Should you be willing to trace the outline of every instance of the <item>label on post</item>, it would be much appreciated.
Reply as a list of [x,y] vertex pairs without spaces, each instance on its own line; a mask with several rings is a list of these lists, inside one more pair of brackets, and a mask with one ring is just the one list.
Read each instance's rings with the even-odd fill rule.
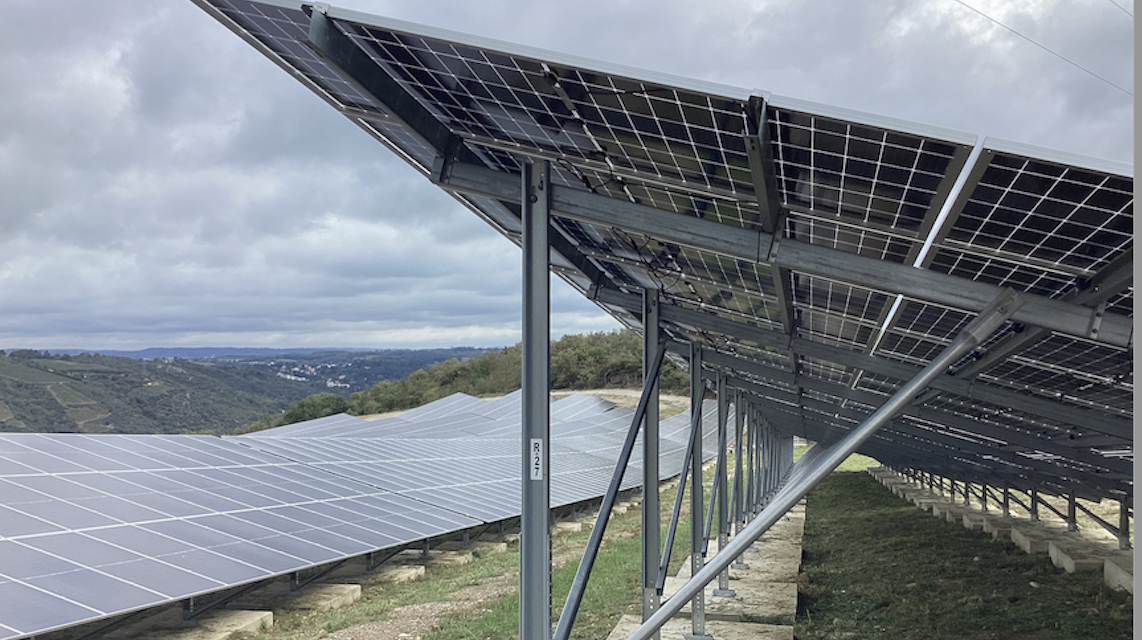
[[533,438],[530,442],[530,480],[544,480],[544,440],[540,438]]

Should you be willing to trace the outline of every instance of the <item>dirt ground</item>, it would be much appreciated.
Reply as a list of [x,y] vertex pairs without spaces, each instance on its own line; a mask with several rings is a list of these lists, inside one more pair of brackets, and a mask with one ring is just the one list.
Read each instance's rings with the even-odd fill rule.
[[385,620],[360,625],[322,636],[330,640],[388,640],[399,639],[418,640],[446,618],[473,614],[518,589],[517,573],[512,572],[484,580],[479,584],[466,587],[450,594],[447,601],[423,603],[399,607],[389,612]]
[[[518,572],[514,571],[485,579],[478,584],[465,587],[450,594],[447,600],[410,605],[396,608],[386,614],[385,620],[363,624],[321,636],[328,640],[418,640],[447,618],[476,614],[502,598],[518,591]],[[553,569],[558,569],[570,562],[578,562],[583,551],[581,545],[572,545],[564,541],[554,544],[552,560]]]

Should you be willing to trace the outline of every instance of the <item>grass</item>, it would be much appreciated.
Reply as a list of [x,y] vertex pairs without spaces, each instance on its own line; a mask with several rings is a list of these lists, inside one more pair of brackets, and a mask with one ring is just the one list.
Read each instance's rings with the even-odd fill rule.
[[0,356],[0,376],[29,384],[40,384],[63,383],[69,382],[68,378],[44,371],[19,364],[4,356]]
[[801,587],[796,634],[802,640],[820,640],[846,638],[1044,640],[1131,638],[1133,617],[1130,596],[1105,587],[1100,571],[1068,574],[1054,567],[1046,556],[1024,554],[1012,544],[993,542],[990,536],[933,518],[887,491],[866,473],[833,473],[808,496],[802,571],[808,574],[809,584]]
[[54,384],[47,386],[48,390],[59,403],[65,407],[72,407],[86,405],[97,404],[96,401],[73,389],[66,384]]

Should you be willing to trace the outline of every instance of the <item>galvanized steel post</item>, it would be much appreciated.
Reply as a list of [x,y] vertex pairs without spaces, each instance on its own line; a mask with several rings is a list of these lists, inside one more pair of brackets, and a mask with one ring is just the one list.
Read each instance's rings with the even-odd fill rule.
[[[702,375],[702,346],[692,341],[690,359],[691,399],[691,411],[700,418],[693,422],[692,437],[691,478],[691,575],[697,574],[704,565],[704,522],[702,470],[702,422],[701,418],[705,393],[705,385]],[[705,631],[704,591],[698,590],[691,598],[691,633],[686,636],[687,640],[710,638]]]
[[[730,532],[728,503],[730,499],[727,480],[728,467],[727,454],[727,431],[729,416],[729,401],[724,368],[719,368],[717,376],[718,422],[717,440],[718,450],[717,474],[715,478],[717,489],[718,546],[721,550],[728,544]],[[732,597],[736,595],[735,591],[729,588],[729,571],[728,567],[719,574],[718,587],[712,592],[715,597]]]
[[[645,289],[643,293],[643,323],[644,327],[643,356],[644,385],[651,384],[650,396],[646,409],[643,433],[642,563],[642,599],[641,614],[644,621],[658,609],[660,596],[657,586],[661,543],[660,520],[660,504],[658,488],[660,472],[659,465],[659,371],[653,367],[653,355],[660,341],[659,311],[660,299],[657,289]],[[656,631],[653,638],[658,640],[659,635]]]
[[548,238],[550,209],[549,166],[547,160],[523,164],[522,179],[523,197],[521,206],[523,265],[522,359],[522,493],[520,549],[520,637],[539,640],[551,638],[550,439],[549,358],[550,340],[549,242]]
[[[735,433],[734,447],[735,453],[735,464],[733,498],[733,517],[734,525],[733,532],[735,536],[740,533],[744,524],[743,502],[745,487],[742,476],[743,468],[743,458],[745,454],[743,447],[743,436],[745,420],[745,408],[743,404],[743,394],[740,390],[736,392],[734,401]],[[741,570],[749,569],[749,565],[743,562],[740,556],[731,568]]]

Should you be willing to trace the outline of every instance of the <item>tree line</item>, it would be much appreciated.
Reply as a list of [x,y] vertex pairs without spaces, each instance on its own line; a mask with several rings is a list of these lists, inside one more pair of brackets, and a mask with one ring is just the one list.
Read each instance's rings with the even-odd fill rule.
[[[459,392],[474,396],[498,396],[517,390],[521,385],[521,344],[501,349],[492,350],[466,360],[452,359],[416,371],[401,380],[379,382],[370,389],[353,393],[348,399],[329,392],[312,395],[289,407],[283,414],[267,417],[246,426],[242,433],[343,413],[363,415],[410,409]],[[577,390],[603,388],[640,388],[642,377],[642,338],[631,330],[568,335],[551,343],[550,378],[552,390]],[[688,378],[685,372],[667,360],[661,373],[660,387],[663,392],[688,393]]]

